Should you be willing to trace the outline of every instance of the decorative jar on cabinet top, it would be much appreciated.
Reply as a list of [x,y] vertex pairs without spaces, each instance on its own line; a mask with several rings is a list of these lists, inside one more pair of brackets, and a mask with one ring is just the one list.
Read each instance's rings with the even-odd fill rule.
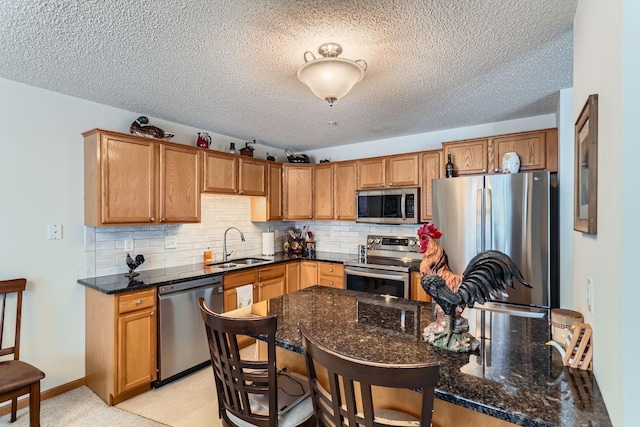
[[503,155],[502,161],[502,173],[518,173],[520,168],[520,159],[517,153],[513,152],[508,152]]

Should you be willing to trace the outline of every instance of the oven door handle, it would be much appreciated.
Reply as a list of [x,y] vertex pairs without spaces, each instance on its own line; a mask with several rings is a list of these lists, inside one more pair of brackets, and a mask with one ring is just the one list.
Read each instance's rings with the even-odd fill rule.
[[386,273],[375,273],[370,270],[357,270],[353,269],[345,268],[345,275],[352,275],[370,277],[374,278],[394,280],[405,281],[406,279],[406,274],[398,273],[400,274]]

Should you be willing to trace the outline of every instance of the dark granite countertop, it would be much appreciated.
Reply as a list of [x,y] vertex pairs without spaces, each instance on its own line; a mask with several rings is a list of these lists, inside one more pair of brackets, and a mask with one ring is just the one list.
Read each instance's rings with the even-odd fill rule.
[[311,255],[288,253],[278,253],[274,256],[254,256],[258,258],[268,260],[268,262],[232,268],[223,268],[215,265],[207,266],[203,263],[151,270],[141,270],[135,278],[131,279],[122,274],[79,279],[78,283],[106,294],[113,294],[138,290],[181,282],[192,279],[221,275],[243,269],[263,267],[296,259],[343,263],[357,256],[353,254],[348,254],[325,252],[315,252]]
[[[320,339],[336,351],[359,359],[389,363],[431,362],[440,364],[441,377],[436,390],[436,398],[522,426],[612,426],[597,384],[592,372],[563,367],[558,352],[545,344],[551,337],[547,320],[518,317],[504,314],[503,329],[494,332],[491,339],[484,339],[477,353],[459,354],[435,348],[423,341],[421,334],[433,317],[431,304],[401,299],[394,299],[352,291],[315,286],[253,305],[257,313],[275,314],[278,318],[277,345],[302,354],[298,323],[303,322]],[[404,323],[399,319],[404,311]]]

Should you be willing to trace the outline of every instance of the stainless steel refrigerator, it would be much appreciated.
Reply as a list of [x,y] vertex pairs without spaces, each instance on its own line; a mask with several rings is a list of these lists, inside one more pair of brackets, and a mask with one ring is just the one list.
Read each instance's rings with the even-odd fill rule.
[[443,232],[440,242],[447,254],[451,270],[461,274],[472,257],[484,250],[493,249],[501,251],[509,255],[519,267],[525,279],[533,285],[533,289],[528,289],[516,282],[515,289],[507,288],[509,296],[495,303],[488,303],[477,308],[526,316],[548,317],[548,309],[558,306],[558,278],[556,174],[548,172],[531,172],[527,173],[503,174],[461,177],[433,180],[433,224]]

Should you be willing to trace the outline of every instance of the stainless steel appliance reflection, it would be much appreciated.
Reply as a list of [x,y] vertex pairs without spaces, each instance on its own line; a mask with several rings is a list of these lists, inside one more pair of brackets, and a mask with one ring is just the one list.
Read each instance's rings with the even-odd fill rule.
[[412,268],[418,266],[423,254],[419,253],[419,243],[417,237],[368,235],[366,251],[357,258],[345,263],[345,281],[347,289],[405,298],[409,298],[410,272]]

